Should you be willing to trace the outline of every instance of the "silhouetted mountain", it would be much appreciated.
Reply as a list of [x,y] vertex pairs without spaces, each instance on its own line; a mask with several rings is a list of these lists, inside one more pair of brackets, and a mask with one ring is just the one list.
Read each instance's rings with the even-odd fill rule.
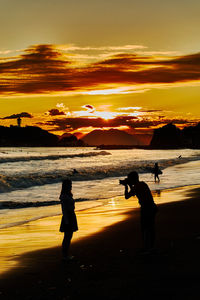
[[86,146],[83,141],[77,139],[77,137],[71,134],[66,133],[59,137],[49,132],[38,127],[30,126],[23,127],[13,126],[8,127],[0,126],[0,147],[4,146],[8,146],[8,147],[12,146],[37,147],[55,146],[76,147]]
[[79,139],[80,139],[85,135],[83,133],[79,132],[74,132],[73,135],[74,135]]
[[195,126],[193,126],[185,127],[182,131],[183,144],[190,148],[195,148],[199,149],[200,147],[200,123],[199,123]]
[[73,136],[71,133],[66,133],[62,134],[59,138],[60,140],[64,138],[67,138]]
[[182,130],[181,130],[171,123],[166,125],[161,128],[155,129],[154,132],[150,145],[150,148],[159,149],[167,149],[186,148],[200,148],[200,122],[198,125],[194,126],[186,127]]
[[76,136],[68,133],[66,133],[62,135],[58,142],[59,147],[60,146],[71,147],[80,147],[85,146],[85,144],[82,140],[78,140]]
[[146,146],[150,144],[152,138],[152,134],[134,134],[134,136],[140,143],[140,145],[144,145]]
[[134,136],[123,131],[115,129],[111,129],[109,130],[95,130],[89,133],[82,138],[83,141],[89,145],[93,146],[106,145],[139,145],[140,143]]
[[181,130],[179,129],[174,125],[170,123],[166,125],[161,128],[155,129],[154,132],[150,145],[151,147],[156,148],[177,148],[181,147],[182,143],[181,138]]
[[0,146],[24,146],[33,147],[38,146],[36,147],[51,146],[57,146],[58,141],[58,137],[56,135],[49,133],[49,132],[38,127],[29,126],[23,127],[12,126],[8,127],[0,126]]

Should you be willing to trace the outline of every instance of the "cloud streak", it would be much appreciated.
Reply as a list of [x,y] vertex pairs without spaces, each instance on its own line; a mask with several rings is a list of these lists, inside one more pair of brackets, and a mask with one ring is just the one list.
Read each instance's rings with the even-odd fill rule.
[[[113,55],[103,60],[103,58],[97,62],[88,64],[80,67],[76,61],[72,60],[72,56],[68,56],[54,45],[38,45],[28,48],[23,55],[6,60],[0,61],[0,71],[1,75],[0,82],[0,95],[44,94],[50,94],[64,92],[90,92],[94,90],[113,89],[119,87],[120,94],[120,87],[130,88],[130,92],[134,92],[134,87],[137,89],[145,85],[152,87],[165,85],[176,86],[176,84],[200,83],[200,53],[190,55],[176,56],[168,58],[163,56],[162,58],[151,55],[142,55],[134,53],[124,53]],[[128,48],[132,46],[124,46]]]
[[91,46],[85,47],[80,47],[73,44],[65,46],[61,46],[57,47],[61,50],[66,51],[123,51],[138,50],[138,49],[142,50],[147,48],[146,46],[140,45],[130,45],[118,46],[114,46],[96,47],[89,47]]
[[131,129],[151,129],[171,123],[171,122],[177,125],[184,126],[193,124],[194,122],[184,119],[172,118],[174,119],[163,118],[159,118],[155,119],[145,118],[141,119],[134,116],[118,116],[112,119],[105,120],[99,117],[88,118],[88,117],[61,118],[57,118],[50,120],[39,124],[52,127],[52,131],[65,131],[72,132],[80,129],[84,131],[84,128],[90,128],[90,130],[97,128],[118,128],[125,127]]

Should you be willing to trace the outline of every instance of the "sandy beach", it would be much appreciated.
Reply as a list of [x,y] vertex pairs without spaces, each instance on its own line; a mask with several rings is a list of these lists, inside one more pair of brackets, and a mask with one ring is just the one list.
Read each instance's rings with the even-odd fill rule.
[[1,270],[0,295],[2,299],[80,299],[84,298],[89,299],[145,299],[150,296],[159,299],[199,299],[200,239],[200,220],[199,216],[200,206],[200,186],[191,186],[161,192],[154,194],[154,198],[159,207],[156,223],[156,250],[150,255],[142,255],[140,251],[142,244],[139,220],[139,207],[134,198],[127,200],[121,198],[110,199],[105,205],[77,212],[77,216],[79,224],[79,231],[74,236],[71,248],[71,254],[75,256],[74,260],[69,263],[62,263],[60,246],[62,239],[62,234],[58,232],[60,216],[51,217],[38,220],[22,225],[1,230],[1,241],[0,248]]

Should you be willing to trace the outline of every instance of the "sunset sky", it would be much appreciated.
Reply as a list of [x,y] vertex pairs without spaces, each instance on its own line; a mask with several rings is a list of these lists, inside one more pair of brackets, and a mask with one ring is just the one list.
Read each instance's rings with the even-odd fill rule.
[[146,0],[135,1],[131,0],[36,0],[1,0],[0,21],[0,119],[0,125],[14,125],[18,116],[22,116],[22,126],[29,125],[39,126],[56,134],[61,134],[65,132],[76,132],[85,133],[98,128],[117,128],[133,133],[148,133],[157,127],[172,122],[181,128],[198,122],[200,113],[200,37],[199,33],[200,23],[199,13],[200,9],[200,2],[196,0],[187,1],[173,0],[164,1]]

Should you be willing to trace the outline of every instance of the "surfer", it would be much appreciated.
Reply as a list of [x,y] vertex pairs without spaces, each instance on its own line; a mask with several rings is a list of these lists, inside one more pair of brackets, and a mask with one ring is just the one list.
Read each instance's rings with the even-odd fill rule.
[[153,170],[154,177],[155,179],[155,183],[158,178],[158,182],[160,182],[159,175],[160,174],[162,174],[161,170],[159,168],[158,163],[155,163]]

